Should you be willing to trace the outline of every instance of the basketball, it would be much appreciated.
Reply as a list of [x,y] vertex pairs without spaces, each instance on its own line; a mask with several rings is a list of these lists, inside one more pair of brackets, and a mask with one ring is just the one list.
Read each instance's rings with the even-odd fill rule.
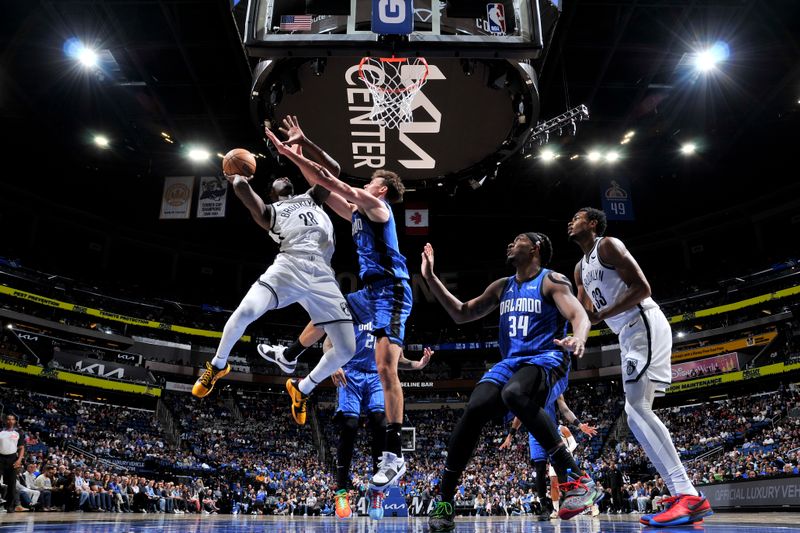
[[246,149],[236,148],[229,151],[223,158],[223,172],[227,175],[232,175],[236,174],[244,176],[252,176],[256,169],[256,160],[253,154]]

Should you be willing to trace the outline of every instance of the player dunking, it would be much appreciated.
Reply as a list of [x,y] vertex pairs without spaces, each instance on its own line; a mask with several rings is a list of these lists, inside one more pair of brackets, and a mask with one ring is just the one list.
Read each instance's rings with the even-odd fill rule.
[[[215,356],[206,366],[206,370],[193,386],[192,395],[203,398],[209,394],[217,380],[231,372],[227,361],[230,351],[247,326],[269,310],[284,307],[296,302],[305,308],[314,324],[323,327],[334,342],[334,347],[325,353],[318,364],[299,385],[306,394],[350,359],[356,349],[351,317],[334,275],[330,262],[334,249],[333,225],[321,205],[330,195],[323,187],[312,187],[306,194],[294,195],[293,183],[287,178],[279,178],[273,182],[270,192],[271,204],[267,204],[254,192],[249,183],[250,179],[242,176],[227,176],[237,195],[250,212],[254,220],[280,244],[280,252],[273,263],[250,289],[224,326],[222,337]],[[305,147],[327,166],[333,166],[326,154],[308,142]],[[305,422],[306,413],[304,404],[291,412],[296,421],[301,424]]]
[[[272,131],[266,133],[279,152],[296,164],[311,185],[320,185],[332,192],[327,203],[338,214],[352,223],[352,232],[359,258],[360,276],[366,287],[348,296],[348,303],[358,323],[373,323],[372,334],[376,337],[375,352],[378,371],[384,392],[387,424],[386,441],[379,471],[372,477],[371,488],[382,491],[396,483],[406,470],[405,462],[401,451],[401,432],[403,416],[403,394],[397,371],[402,349],[406,320],[411,312],[412,297],[405,257],[400,253],[394,218],[389,204],[400,202],[405,190],[400,179],[394,172],[377,169],[363,189],[354,188],[339,180],[331,170],[306,158],[292,149],[296,139],[304,137],[295,117],[287,117],[284,122],[287,141],[283,144]],[[287,384],[294,403],[306,401],[305,391],[291,391],[291,379]]]
[[[587,315],[573,294],[567,277],[545,268],[552,256],[552,245],[545,235],[534,232],[519,234],[507,248],[507,262],[516,268],[515,275],[495,281],[480,296],[463,303],[449,292],[434,273],[434,251],[429,243],[425,247],[422,256],[422,274],[435,297],[457,324],[483,318],[499,306],[500,312],[499,343],[502,360],[485,373],[472,393],[465,411],[452,433],[441,483],[441,499],[431,513],[429,523],[430,531],[449,531],[455,528],[453,500],[460,477],[467,465],[484,425],[493,418],[509,410],[520,419],[547,451],[567,492],[560,514],[561,518],[570,518],[591,506],[601,496],[589,476],[574,480],[568,479],[568,470],[577,478],[579,468],[559,436],[552,418],[545,411],[552,387],[569,372],[570,359],[564,348],[581,357],[590,326]],[[574,336],[563,338],[566,328],[565,319],[571,323]]]
[[568,237],[579,245],[584,255],[575,268],[574,274],[581,302],[585,307],[593,324],[603,321],[619,336],[622,372],[626,399],[625,408],[630,428],[674,496],[669,507],[660,513],[641,516],[641,523],[653,526],[667,526],[698,522],[713,513],[709,502],[694,488],[680,460],[668,430],[653,411],[652,406],[656,393],[665,389],[671,382],[671,363],[672,335],[669,323],[657,304],[652,300],[650,286],[637,262],[619,239],[604,236],[608,223],[604,211],[592,208],[583,208],[576,213],[568,225]]
[[[538,520],[543,521],[558,517],[560,497],[558,477],[552,465],[547,466],[548,458],[545,449],[536,440],[531,433],[528,433],[531,465],[535,468],[537,493],[542,507]],[[549,403],[546,410],[556,424],[557,422],[554,404],[557,404],[562,417],[570,424],[589,436],[593,436],[597,434],[596,428],[580,421],[568,407],[561,393],[555,402]],[[557,429],[569,452],[571,453],[577,448],[577,442],[568,428],[559,425]],[[501,451],[510,447],[514,436],[522,424],[520,418],[514,417],[510,432],[500,447]],[[550,485],[550,500],[552,504],[552,514],[545,504],[547,496],[547,486],[546,471],[549,471]],[[563,376],[554,388],[554,392],[566,388],[566,383],[559,383],[568,381],[568,376]]]

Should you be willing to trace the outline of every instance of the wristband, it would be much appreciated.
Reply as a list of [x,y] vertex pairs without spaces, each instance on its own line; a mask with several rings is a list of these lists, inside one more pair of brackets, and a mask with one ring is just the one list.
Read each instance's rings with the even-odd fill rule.
[[512,427],[509,432],[509,435],[513,437],[514,436],[517,434],[518,430],[519,429],[515,428]]
[[582,424],[582,422],[578,419],[576,418],[572,423],[575,428],[580,429],[580,427]]

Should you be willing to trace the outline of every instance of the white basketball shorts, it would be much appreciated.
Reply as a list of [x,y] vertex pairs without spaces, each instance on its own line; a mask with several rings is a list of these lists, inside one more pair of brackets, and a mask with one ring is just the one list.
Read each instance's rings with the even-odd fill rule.
[[290,255],[286,253],[280,253],[272,264],[256,283],[268,288],[276,299],[276,309],[286,307],[294,303],[300,304],[308,313],[315,327],[336,322],[352,322],[350,311],[337,283],[332,269],[321,256],[309,254]]
[[622,376],[625,383],[640,381],[641,376],[645,375],[656,384],[659,390],[665,389],[671,382],[672,375],[671,370],[672,333],[669,323],[659,307],[652,307],[648,309],[639,309],[639,313],[623,326],[619,334]]

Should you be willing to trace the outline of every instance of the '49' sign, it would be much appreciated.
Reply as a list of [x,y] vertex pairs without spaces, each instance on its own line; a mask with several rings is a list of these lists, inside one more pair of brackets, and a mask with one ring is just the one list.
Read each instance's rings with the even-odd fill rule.
[[412,33],[414,15],[413,0],[372,0],[372,32],[385,35],[400,35]]

